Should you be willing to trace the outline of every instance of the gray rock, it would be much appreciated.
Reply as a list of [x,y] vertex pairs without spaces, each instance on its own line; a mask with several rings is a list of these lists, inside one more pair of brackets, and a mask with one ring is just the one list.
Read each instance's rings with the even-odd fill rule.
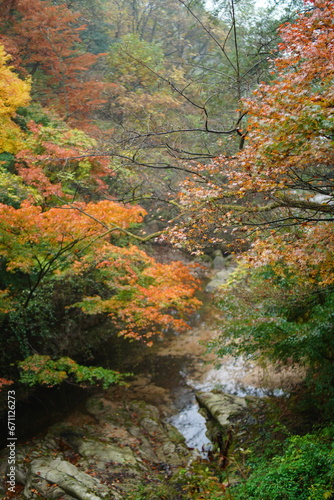
[[[131,494],[147,481],[162,483],[177,467],[186,467],[192,454],[184,443],[184,439],[173,426],[162,421],[161,416],[157,408],[143,401],[121,401],[110,398],[105,394],[89,398],[87,404],[88,414],[75,415],[75,420],[79,425],[70,420],[55,424],[49,428],[46,436],[42,439],[18,446],[17,453],[17,470],[20,470],[20,483],[25,484],[24,497],[28,499],[35,498],[36,493],[45,500],[117,500]],[[165,471],[166,476],[161,475],[161,470]]]
[[[74,465],[60,458],[53,459],[47,458],[33,460],[30,465],[30,470],[24,493],[25,498],[30,498],[34,495],[31,490],[33,486],[43,495],[47,498],[58,498],[57,493],[62,494],[62,490],[80,500],[100,500],[106,498],[109,494],[109,498],[117,498],[117,494],[112,496],[112,489],[102,484],[99,480],[81,471]],[[58,485],[58,491],[51,487],[53,485]]]
[[214,258],[213,263],[213,265],[214,269],[221,270],[226,268],[227,266],[227,264],[225,258],[220,255],[218,255]]
[[157,433],[161,433],[161,426],[159,422],[153,418],[148,417],[144,417],[140,422],[141,427],[151,436],[155,436]]
[[25,484],[27,475],[25,470],[19,466],[16,466],[15,473],[15,477],[16,483],[21,484]]
[[137,427],[134,426],[129,429],[129,433],[133,436],[139,439],[140,439],[140,452],[143,459],[153,462],[155,462],[159,460],[156,454],[153,446],[148,438],[143,434],[141,429]]
[[223,393],[218,393],[209,392],[205,393],[199,393],[195,395],[200,405],[206,409],[211,417],[218,422],[221,427],[225,430],[229,429],[237,419],[248,413],[246,400],[240,397]]
[[123,464],[137,465],[138,461],[133,452],[129,447],[125,446],[122,448],[119,446],[110,444],[106,444],[95,440],[84,440],[77,442],[77,449],[80,454],[81,455],[86,458],[93,458],[99,462],[113,462]]
[[232,270],[231,268],[227,269],[223,269],[217,273],[214,277],[207,285],[205,289],[206,292],[211,292],[209,293],[216,291],[219,287],[225,283],[228,278],[228,277]]

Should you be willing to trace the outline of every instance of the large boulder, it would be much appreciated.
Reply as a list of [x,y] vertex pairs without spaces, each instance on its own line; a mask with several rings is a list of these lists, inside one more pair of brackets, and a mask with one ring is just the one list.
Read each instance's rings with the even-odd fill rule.
[[211,293],[215,292],[222,285],[226,282],[232,270],[231,268],[226,268],[222,269],[214,275],[213,279],[206,285],[205,291]]
[[244,418],[246,413],[248,413],[246,400],[244,398],[220,392],[207,392],[205,393],[197,393],[196,397],[201,407],[204,407],[212,418],[220,425],[222,429],[227,430],[236,422],[241,418]]
[[244,398],[216,391],[215,392],[197,393],[196,397],[206,419],[207,435],[217,450],[225,456],[232,443],[239,443],[241,446],[247,437],[247,429],[254,423],[253,408],[257,403],[254,401],[258,398]]
[[30,470],[26,482],[24,492],[24,496],[29,499],[33,497],[36,489],[43,497],[55,499],[63,497],[64,492],[75,498],[81,500],[102,500],[108,497],[108,500],[120,498],[119,494],[109,486],[104,485],[96,478],[81,471],[74,465],[60,458],[53,459],[53,458],[44,457],[42,458],[33,460],[30,464]]

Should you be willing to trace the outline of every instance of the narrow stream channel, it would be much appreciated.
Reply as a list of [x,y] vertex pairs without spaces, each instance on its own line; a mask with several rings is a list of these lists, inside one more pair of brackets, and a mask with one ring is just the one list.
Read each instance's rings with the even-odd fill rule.
[[[199,407],[195,397],[195,392],[207,392],[218,389],[224,392],[242,397],[249,395],[263,397],[272,394],[278,396],[283,395],[283,391],[279,389],[265,389],[244,383],[242,380],[255,370],[255,366],[241,358],[234,360],[228,360],[218,369],[214,368],[210,368],[200,382],[195,378],[185,377],[185,388],[178,394],[176,391],[175,406],[180,408],[176,414],[169,418],[169,422],[177,428],[182,433],[186,440],[187,445],[191,448],[196,448],[204,457],[211,444],[206,435],[206,423],[205,418],[201,415]],[[183,396],[187,390],[186,397]],[[186,400],[190,400],[187,404]]]
[[[145,401],[159,408],[163,417],[177,428],[184,436],[188,447],[196,449],[205,456],[205,451],[211,447],[206,434],[205,418],[200,414],[195,394],[202,391],[207,392],[217,388],[224,392],[240,396],[251,395],[262,397],[269,393],[279,395],[283,393],[274,389],[281,386],[280,375],[270,376],[257,366],[240,358],[236,360],[229,358],[221,359],[221,366],[218,370],[213,366],[217,360],[211,355],[206,354],[205,343],[217,334],[217,325],[215,319],[216,312],[212,303],[212,295],[204,292],[201,298],[205,305],[193,321],[190,329],[182,333],[170,333],[156,342],[152,348],[137,348],[134,341],[130,346],[127,342],[120,348],[127,361],[128,366],[116,368],[122,371],[131,371],[136,373],[128,388],[117,386],[110,390],[116,400],[128,401],[136,399]],[[50,395],[42,399],[39,406],[34,404],[34,399],[22,403],[22,413],[30,415],[26,422],[36,422],[37,427],[30,423],[27,428],[24,422],[18,421],[18,429],[22,427],[20,438],[28,438],[40,431],[44,433],[49,425],[76,414],[79,407],[84,409],[85,401],[91,392],[85,396],[84,391],[79,389],[75,392],[70,396],[65,392],[55,389],[52,393],[56,400],[50,402]],[[49,403],[43,407],[44,399]],[[107,360],[109,354],[106,350],[105,355]],[[111,345],[111,351],[116,348]],[[64,413],[59,412],[63,407]]]
[[188,331],[181,334],[171,334],[156,344],[152,351],[139,365],[136,370],[137,375],[132,388],[137,398],[143,398],[160,408],[166,415],[166,420],[175,426],[185,437],[187,445],[191,448],[196,448],[204,457],[211,446],[206,434],[205,418],[200,414],[199,409],[195,396],[196,392],[207,392],[217,388],[224,392],[240,396],[252,395],[262,397],[269,394],[282,395],[282,391],[275,389],[277,378],[273,381],[268,380],[264,381],[264,371],[252,363],[241,358],[236,359],[228,358],[221,360],[221,367],[217,370],[214,365],[216,361],[214,357],[205,353],[205,342],[217,334],[215,321],[209,309]]

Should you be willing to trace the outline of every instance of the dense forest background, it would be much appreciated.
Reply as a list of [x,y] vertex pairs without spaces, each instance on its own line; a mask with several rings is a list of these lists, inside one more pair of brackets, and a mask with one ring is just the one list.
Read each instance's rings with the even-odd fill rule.
[[[234,255],[238,266],[217,296],[221,333],[209,346],[218,356],[242,354],[288,366],[301,365],[306,372],[302,395],[311,402],[309,409],[328,424],[334,403],[333,262],[333,70],[333,5],[331,1],[269,2],[267,8],[256,8],[251,0],[215,0],[209,9],[202,0],[33,0],[0,1],[0,327],[1,388],[59,384],[66,380],[79,383],[97,383],[106,387],[124,378],[110,366],[95,366],[96,354],[116,335],[148,343],[171,328],[182,332],[188,317],[201,305],[194,294],[200,285],[194,267],[178,262],[165,263],[154,257],[156,245],[173,244],[198,257],[218,249]],[[309,498],[330,498],[334,489],[319,484]],[[328,484],[334,475],[326,471]]]
[[[275,6],[259,15],[251,2],[214,4],[215,10],[207,11],[203,2],[120,2],[98,1],[52,2],[2,1],[1,32],[2,129],[1,136],[1,301],[3,382],[19,378],[32,385],[38,383],[51,385],[67,378],[113,381],[117,375],[76,364],[94,359],[94,355],[108,339],[116,334],[146,340],[168,328],[185,328],[184,320],[200,303],[192,296],[198,285],[191,271],[180,263],[165,265],[155,262],[144,249],[145,242],[168,233],[167,222],[174,220],[185,229],[183,219],[191,217],[192,208],[184,213],[182,196],[203,184],[204,190],[210,187],[211,167],[205,166],[221,152],[232,155],[241,148],[245,138],[246,114],[240,107],[240,99],[248,95],[263,78],[270,79],[269,59],[278,41],[277,27],[282,20],[274,17]],[[203,235],[188,236],[185,247],[204,245],[208,250],[214,244]],[[146,227],[139,228],[146,216]]]

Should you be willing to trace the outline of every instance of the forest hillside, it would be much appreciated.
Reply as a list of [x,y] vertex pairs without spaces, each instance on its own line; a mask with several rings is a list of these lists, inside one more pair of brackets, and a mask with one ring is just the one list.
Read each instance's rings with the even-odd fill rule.
[[[216,485],[226,482],[216,471],[207,493],[192,488],[192,498],[323,499],[333,496],[334,327],[333,137],[334,5],[330,0],[274,1],[261,8],[250,0],[214,0],[209,7],[203,0],[1,0],[0,7],[0,392],[2,406],[6,412],[8,391],[13,391],[21,401],[36,387],[53,387],[66,383],[104,388],[125,382],[127,375],[97,361],[111,339],[121,338],[150,345],[170,331],[185,332],[191,317],[200,308],[198,268],[216,252],[233,257],[234,269],[214,296],[219,332],[206,346],[220,360],[226,355],[241,356],[284,368],[301,368],[306,376],[279,410],[302,423],[300,435],[284,421],[284,440],[267,454],[268,461],[245,462],[247,451],[243,454],[242,484],[215,492]],[[158,256],[172,245],[186,253],[184,261],[166,261]],[[306,469],[313,452],[320,458],[312,470]],[[296,475],[286,464],[295,462]]]

